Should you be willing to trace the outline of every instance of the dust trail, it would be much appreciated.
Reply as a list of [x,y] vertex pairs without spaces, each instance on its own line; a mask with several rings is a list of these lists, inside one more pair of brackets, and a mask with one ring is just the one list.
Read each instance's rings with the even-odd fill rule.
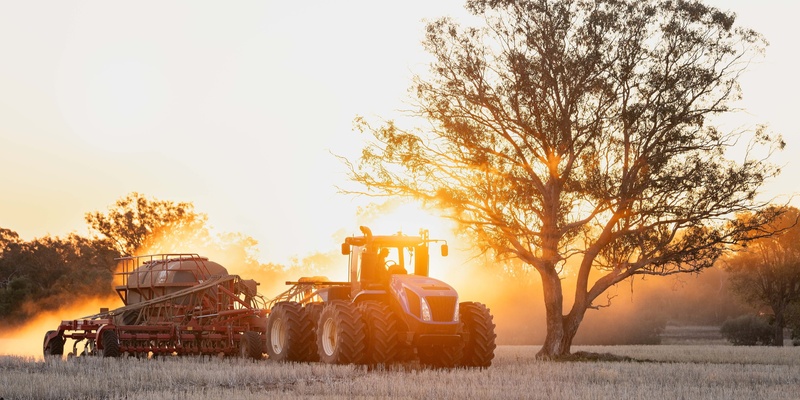
[[[95,314],[103,307],[111,309],[122,306],[121,300],[117,297],[108,297],[99,298],[86,298],[78,300],[73,304],[51,311],[40,313],[31,320],[17,327],[7,325],[0,335],[0,355],[32,356],[40,360],[43,356],[43,339],[47,331],[56,330],[62,320],[76,319],[82,317]],[[73,343],[69,342],[65,345],[65,353],[71,351]]]

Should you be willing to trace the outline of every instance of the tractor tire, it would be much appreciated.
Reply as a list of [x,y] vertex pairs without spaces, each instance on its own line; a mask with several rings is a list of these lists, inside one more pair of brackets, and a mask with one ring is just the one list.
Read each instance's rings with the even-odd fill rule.
[[239,345],[240,347],[240,354],[242,358],[247,358],[255,360],[260,360],[262,357],[262,343],[261,336],[258,332],[248,331],[242,334]]
[[319,356],[317,342],[317,333],[319,318],[323,308],[324,308],[324,303],[319,302],[309,303],[304,306],[304,315],[309,324],[309,334],[306,339],[307,340],[306,344],[307,352],[304,361],[313,362],[319,362]]
[[267,334],[266,349],[269,358],[275,361],[303,361],[304,357],[307,352],[306,337],[309,333],[308,321],[304,318],[302,306],[296,302],[279,302],[272,309],[268,317],[266,333]]
[[396,317],[387,305],[377,301],[365,301],[357,305],[365,324],[367,341],[366,344],[366,353],[364,362],[370,365],[387,364],[391,363],[397,360],[398,354],[398,338]]
[[420,362],[424,366],[437,369],[444,368],[453,368],[457,366],[462,357],[463,345],[464,344],[460,343],[456,345],[447,346],[439,345],[419,346],[417,349]]
[[53,356],[62,356],[64,347],[65,340],[62,336],[58,336],[47,342],[47,337],[57,331],[48,331],[45,335],[44,342],[48,344],[44,348],[44,357],[47,358]]
[[118,337],[115,331],[111,330],[104,330],[102,334],[103,356],[104,358],[109,357],[119,357],[121,353],[119,345]]
[[344,301],[335,301],[327,304],[323,309],[320,315],[317,331],[317,344],[320,361],[329,364],[363,364],[366,354],[366,332],[364,322],[358,309],[354,304]]
[[460,304],[459,310],[460,310],[459,316],[461,323],[462,340],[464,344],[463,354],[459,365],[467,367],[476,367],[485,368],[490,366],[494,357],[495,343],[496,335],[494,331],[495,325],[490,311],[484,304],[475,302],[465,302]]

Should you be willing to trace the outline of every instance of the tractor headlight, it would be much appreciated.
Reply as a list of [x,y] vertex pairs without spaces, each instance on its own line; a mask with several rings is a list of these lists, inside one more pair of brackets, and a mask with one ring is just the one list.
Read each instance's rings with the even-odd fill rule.
[[455,308],[453,319],[454,322],[459,322],[459,318],[460,310],[458,301],[456,301],[454,310]]
[[430,307],[425,297],[420,297],[420,303],[421,317],[423,321],[431,321],[432,319],[432,315]]

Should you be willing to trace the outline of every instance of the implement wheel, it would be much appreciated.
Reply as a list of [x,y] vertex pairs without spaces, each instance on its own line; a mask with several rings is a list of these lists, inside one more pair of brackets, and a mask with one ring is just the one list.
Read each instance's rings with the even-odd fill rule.
[[394,315],[387,305],[377,301],[365,301],[357,305],[365,323],[367,341],[365,362],[372,365],[381,364],[388,364],[397,360],[398,352],[397,323]]
[[321,313],[317,330],[317,344],[320,361],[329,364],[359,364],[364,362],[366,354],[366,333],[365,326],[360,313],[354,304],[343,301],[335,301],[326,305]]
[[104,330],[102,334],[103,357],[119,357],[121,353],[120,352],[118,337],[115,331],[111,330]]
[[43,349],[44,357],[47,358],[53,356],[62,356],[65,340],[62,335],[57,336],[52,339],[48,342],[47,338],[52,334],[58,332],[53,330],[47,332],[44,338]]
[[242,358],[249,358],[255,360],[260,360],[262,357],[262,351],[261,336],[258,332],[248,331],[243,333],[240,339],[240,354]]
[[496,347],[495,341],[496,335],[494,331],[495,325],[490,311],[485,305],[475,302],[463,302],[459,306],[460,313],[459,317],[461,322],[462,338],[464,345],[463,355],[461,359],[460,365],[468,367],[478,367],[485,368],[490,366],[494,355],[494,351]]
[[305,355],[307,351],[304,346],[304,337],[309,334],[310,330],[306,319],[304,318],[302,306],[296,302],[279,302],[272,309],[268,318],[266,331],[267,333],[267,353],[270,359],[277,361],[303,361]]

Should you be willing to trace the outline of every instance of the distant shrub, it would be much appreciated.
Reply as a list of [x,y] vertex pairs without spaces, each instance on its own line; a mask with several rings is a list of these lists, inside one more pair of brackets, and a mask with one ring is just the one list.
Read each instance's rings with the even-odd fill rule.
[[768,345],[772,344],[774,333],[773,329],[766,320],[755,315],[743,315],[736,318],[726,320],[722,325],[720,329],[722,336],[735,345]]

